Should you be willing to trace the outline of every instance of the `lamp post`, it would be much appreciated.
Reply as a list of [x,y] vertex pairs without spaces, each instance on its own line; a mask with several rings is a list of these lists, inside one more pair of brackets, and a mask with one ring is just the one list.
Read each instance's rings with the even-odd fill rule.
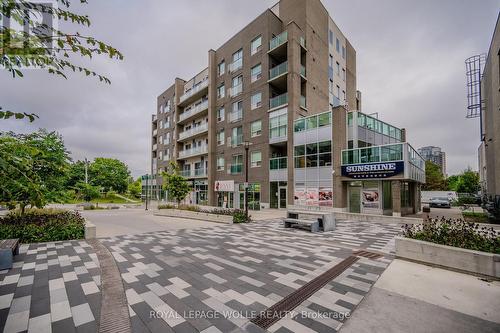
[[248,176],[249,162],[248,164],[249,158],[249,147],[251,143],[247,141],[244,142],[245,154],[245,199],[244,197],[245,205],[245,214],[247,221],[248,219],[248,189],[249,185],[248,182]]

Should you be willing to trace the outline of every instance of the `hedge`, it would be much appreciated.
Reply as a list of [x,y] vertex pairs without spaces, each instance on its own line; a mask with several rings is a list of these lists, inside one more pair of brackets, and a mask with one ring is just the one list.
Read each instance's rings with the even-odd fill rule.
[[7,239],[18,238],[21,243],[32,243],[71,240],[84,238],[85,230],[85,220],[77,211],[68,211],[49,209],[34,209],[26,211],[23,216],[18,212],[12,212],[1,218],[0,219],[0,239]]

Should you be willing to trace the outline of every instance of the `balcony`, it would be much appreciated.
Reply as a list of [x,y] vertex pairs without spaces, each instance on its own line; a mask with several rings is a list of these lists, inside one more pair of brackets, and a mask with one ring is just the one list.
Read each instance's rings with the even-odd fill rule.
[[234,122],[240,121],[243,117],[243,109],[239,109],[237,110],[233,110],[233,111],[229,113],[229,121],[233,123]]
[[202,178],[207,177],[207,169],[203,168],[199,168],[201,169],[189,170],[182,170],[180,173],[181,176],[187,178]]
[[208,109],[208,99],[200,104],[186,111],[179,115],[179,119],[178,123],[180,124],[185,121],[188,120],[197,115]]
[[243,84],[239,84],[239,85],[232,87],[229,90],[230,97],[233,97],[237,96],[241,94],[243,90]]
[[287,157],[280,157],[276,158],[269,159],[270,163],[269,180],[272,181],[287,181],[288,177],[287,162]]
[[229,72],[233,72],[237,71],[242,68],[243,62],[243,58],[241,58],[236,60],[230,64],[229,65]]
[[206,132],[208,131],[208,123],[204,123],[204,124],[192,128],[183,132],[179,133],[179,137],[178,141],[181,141],[195,136]]
[[157,149],[157,144],[153,144],[152,149],[154,151],[158,150]]
[[230,140],[228,140],[228,147],[235,147],[239,146],[243,144],[243,135],[241,134],[239,135],[230,137]]
[[287,42],[288,34],[286,30],[279,35],[270,40],[269,45],[269,49],[268,53],[272,52],[273,51],[283,45]]
[[195,156],[200,155],[207,154],[208,152],[208,146],[206,145],[201,145],[203,146],[194,147],[190,149],[184,150],[179,151],[179,159],[184,159]]
[[270,110],[284,106],[288,104],[288,93],[284,93],[284,94],[271,98],[269,102],[269,106]]
[[231,165],[230,170],[230,174],[233,175],[241,174],[242,173],[243,165],[241,164],[237,164],[235,165]]
[[286,61],[270,69],[269,78],[269,82],[288,73],[288,62]]
[[180,97],[179,104],[180,105],[184,105],[189,101],[197,97],[208,88],[209,81],[210,80],[206,79],[205,80],[195,86],[190,90]]

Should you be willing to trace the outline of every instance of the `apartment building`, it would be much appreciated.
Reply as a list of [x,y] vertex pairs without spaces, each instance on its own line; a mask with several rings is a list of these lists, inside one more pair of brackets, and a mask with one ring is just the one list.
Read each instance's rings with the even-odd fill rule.
[[[282,208],[301,202],[300,194],[318,196],[325,188],[335,192],[336,182],[341,200],[331,200],[334,207],[348,209],[347,195],[350,178],[341,176],[342,149],[358,148],[358,140],[348,148],[347,126],[348,110],[361,110],[361,95],[356,89],[356,52],[332,19],[320,0],[283,0],[263,13],[217,49],[208,51],[207,67],[187,81],[179,78],[158,97],[158,108],[152,122],[152,173],[161,185],[161,172],[167,168],[170,161],[177,162],[183,175],[192,182],[193,190],[186,203],[243,209],[245,200],[245,184],[249,188],[248,202],[250,209],[271,208]],[[329,143],[316,147],[322,152],[314,155],[319,159],[315,162],[305,153],[304,173],[300,172],[301,164],[297,162],[297,143],[319,138],[310,136],[309,127],[318,129],[320,133],[328,133]],[[297,122],[301,122],[308,118],[304,133],[295,132]],[[245,148],[248,148],[248,183],[245,182]],[[162,199],[169,194],[155,191],[155,196]],[[336,117],[344,120],[331,123]],[[319,200],[307,202],[319,205]],[[311,127],[314,120],[318,123],[316,127]],[[339,174],[332,174],[337,167]],[[312,172],[313,167],[322,168]]]
[[443,175],[446,177],[447,173],[446,172],[446,154],[440,147],[432,146],[425,146],[427,147],[422,147],[418,149],[418,153],[427,161],[429,161],[439,166]]

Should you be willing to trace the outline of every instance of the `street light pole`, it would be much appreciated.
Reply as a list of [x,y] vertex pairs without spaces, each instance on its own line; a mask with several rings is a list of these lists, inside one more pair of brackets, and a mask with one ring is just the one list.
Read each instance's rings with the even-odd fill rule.
[[249,165],[248,161],[249,157],[249,148],[250,144],[249,142],[245,142],[245,168],[245,214],[247,221],[248,219],[248,185],[249,187],[248,180],[248,173]]
[[146,175],[146,190],[145,207],[146,212],[148,209],[148,199],[149,185],[148,187],[149,179],[149,175]]
[[86,157],[85,159],[85,169],[84,167],[85,173],[85,183],[88,184],[88,161]]

